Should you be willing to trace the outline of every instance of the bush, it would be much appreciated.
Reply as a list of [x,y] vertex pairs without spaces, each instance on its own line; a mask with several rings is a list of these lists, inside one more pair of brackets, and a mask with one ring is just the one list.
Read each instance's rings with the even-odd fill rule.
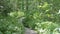
[[18,22],[18,19],[11,17],[3,17],[5,18],[1,18],[0,21],[0,33],[5,34],[23,34],[24,30],[24,27],[22,23]]

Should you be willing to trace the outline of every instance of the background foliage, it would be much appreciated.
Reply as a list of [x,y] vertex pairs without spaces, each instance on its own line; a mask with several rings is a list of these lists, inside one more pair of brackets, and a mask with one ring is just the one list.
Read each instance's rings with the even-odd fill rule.
[[[60,12],[60,0],[57,0],[55,1],[55,0],[29,0],[27,1],[27,0],[23,2],[26,2],[24,3],[25,4],[23,7],[26,9],[23,9],[24,11],[27,11],[25,12],[26,15],[25,16],[26,18],[24,19],[23,23],[24,23],[24,26],[28,27],[37,31],[37,32],[40,32],[38,34],[58,34],[59,32],[56,31],[59,30],[60,26],[59,25],[60,25],[60,18],[59,17],[60,17],[60,13],[59,12]],[[26,3],[26,4],[25,3]],[[56,32],[56,33],[55,33]]]
[[[60,0],[0,0],[0,22],[1,22],[1,25],[3,23],[3,25],[0,28],[4,27],[5,29],[4,30],[7,29],[8,30],[9,29],[10,30],[9,26],[16,27],[12,25],[15,25],[16,24],[18,27],[22,28],[22,29],[19,31],[24,30],[24,26],[30,28],[38,32],[38,34],[57,34],[60,33]],[[20,23],[24,23],[20,25],[17,25],[18,24],[17,20],[19,21],[20,20]],[[7,29],[7,25],[6,24],[11,24],[11,25],[8,25],[8,29]],[[2,21],[2,22],[1,19],[7,19]],[[12,24],[12,20],[15,24]],[[4,34],[5,32],[3,32]],[[20,34],[19,32],[18,34]],[[10,22],[10,23],[7,23]],[[9,21],[7,22],[7,21]],[[22,27],[21,26],[22,25]],[[23,25],[25,25],[23,26]],[[10,33],[10,31],[9,32]],[[10,20],[11,20],[11,21]],[[4,21],[4,22],[3,22]],[[15,22],[16,21],[16,22]],[[6,23],[5,23],[6,22]],[[5,24],[5,25],[4,24]],[[23,28],[22,28],[23,27]],[[13,30],[13,29],[12,29]],[[2,30],[1,30],[2,31]],[[2,32],[1,33],[2,33]]]
[[[24,14],[24,13],[17,10],[18,8],[17,9],[17,4],[18,0],[0,0],[0,34],[23,34],[24,32],[24,28],[23,24],[19,21],[20,18],[18,17],[22,17]],[[22,14],[22,15],[21,16],[21,14]],[[18,20],[18,18],[19,18],[19,19]]]

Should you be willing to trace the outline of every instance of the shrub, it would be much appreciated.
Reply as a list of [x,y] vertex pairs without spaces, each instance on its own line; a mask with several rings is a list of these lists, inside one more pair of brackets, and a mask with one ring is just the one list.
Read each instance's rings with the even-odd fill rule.
[[0,21],[0,32],[3,34],[23,34],[24,30],[24,27],[22,23],[18,22],[18,19],[11,17],[3,17],[5,18],[1,18]]

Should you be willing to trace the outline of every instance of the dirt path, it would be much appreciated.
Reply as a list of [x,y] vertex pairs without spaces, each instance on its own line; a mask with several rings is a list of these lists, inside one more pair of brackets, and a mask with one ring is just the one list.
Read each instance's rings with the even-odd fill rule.
[[37,32],[35,32],[35,31],[28,28],[25,28],[25,34],[37,34]]

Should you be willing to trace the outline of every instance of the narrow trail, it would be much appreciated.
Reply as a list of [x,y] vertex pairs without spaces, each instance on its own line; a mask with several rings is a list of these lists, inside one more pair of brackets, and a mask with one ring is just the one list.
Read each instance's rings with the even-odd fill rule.
[[28,28],[25,28],[25,34],[37,34],[37,32],[35,32],[35,31]]

